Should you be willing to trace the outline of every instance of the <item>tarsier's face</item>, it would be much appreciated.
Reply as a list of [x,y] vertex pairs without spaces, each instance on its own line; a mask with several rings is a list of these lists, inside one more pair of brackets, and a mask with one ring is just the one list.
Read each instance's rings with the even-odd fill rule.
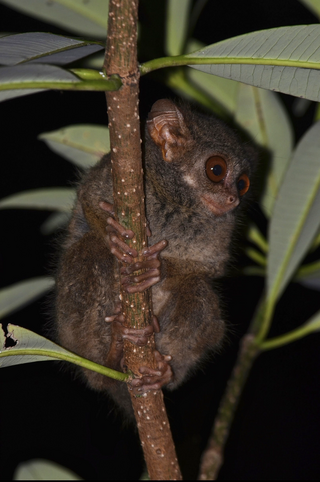
[[213,184],[212,189],[208,190],[208,193],[202,195],[201,198],[205,205],[217,216],[221,215],[233,209],[239,204],[242,197],[249,190],[250,182],[248,174],[244,171],[237,172],[231,167],[229,162],[222,155],[212,155],[205,162],[205,173],[207,177]]
[[195,198],[216,216],[220,216],[232,210],[238,206],[250,187],[250,167],[246,159],[239,159],[235,156],[231,156],[226,153],[220,153],[209,151],[199,154],[190,156],[197,160],[193,165],[188,167],[183,176],[184,181],[193,189]]
[[173,189],[178,193],[181,177],[188,187],[185,191],[183,200],[184,204],[188,202],[188,195],[192,202],[204,207],[216,216],[221,216],[236,208],[250,188],[250,176],[251,168],[250,163],[246,156],[246,150],[237,139],[233,132],[217,120],[202,117],[186,119],[183,113],[171,101],[164,99],[155,103],[150,113],[147,124],[150,136],[155,144],[161,148],[162,160],[169,166],[177,166],[171,177],[176,180],[176,184],[172,183]]

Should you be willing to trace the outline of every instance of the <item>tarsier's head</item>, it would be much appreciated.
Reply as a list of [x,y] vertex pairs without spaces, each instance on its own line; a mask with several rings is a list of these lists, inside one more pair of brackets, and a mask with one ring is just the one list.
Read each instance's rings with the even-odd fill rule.
[[169,193],[171,199],[182,205],[188,206],[197,205],[211,212],[216,216],[220,216],[236,208],[249,190],[253,163],[250,151],[238,139],[234,132],[223,123],[215,118],[200,114],[187,107],[178,107],[171,100],[161,99],[154,104],[149,115],[147,123],[147,130],[154,144],[146,154],[147,162],[152,170],[152,178],[159,177],[156,182],[160,189],[165,190]]

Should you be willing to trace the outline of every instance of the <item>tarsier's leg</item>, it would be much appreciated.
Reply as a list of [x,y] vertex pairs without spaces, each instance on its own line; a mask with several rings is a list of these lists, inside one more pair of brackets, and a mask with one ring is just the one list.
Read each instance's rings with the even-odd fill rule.
[[[158,256],[167,245],[167,241],[163,240],[150,247],[144,249],[142,253],[144,260],[134,263],[134,258],[138,256],[138,252],[134,249],[129,247],[124,240],[133,238],[134,234],[131,230],[127,230],[110,216],[107,220],[107,240],[111,253],[115,255],[118,260],[128,264],[120,269],[120,281],[124,290],[129,293],[142,292],[160,281],[160,270],[161,264]],[[123,370],[123,344],[125,339],[138,346],[145,346],[154,332],[158,333],[160,328],[156,317],[153,317],[153,323],[144,329],[136,329],[125,327],[125,318],[121,311],[121,305],[119,304],[116,309],[116,313],[111,316],[106,317],[105,320],[112,323],[112,338],[111,345],[107,360],[107,365],[114,367],[120,365]],[[159,389],[170,382],[173,376],[172,370],[168,362],[173,358],[169,355],[163,356],[156,349],[154,353],[155,358],[156,370],[145,366],[140,367],[141,378],[136,378],[132,380],[130,386],[133,391],[139,394],[145,391]],[[108,203],[101,203],[99,207],[113,215],[113,206]],[[143,274],[135,274],[135,272],[144,270]]]

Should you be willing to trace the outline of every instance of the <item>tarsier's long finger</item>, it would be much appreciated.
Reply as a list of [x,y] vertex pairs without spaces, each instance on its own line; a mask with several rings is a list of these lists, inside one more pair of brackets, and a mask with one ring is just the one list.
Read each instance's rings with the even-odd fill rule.
[[124,228],[122,225],[117,222],[114,218],[110,217],[108,218],[107,219],[107,224],[108,224],[113,227],[116,232],[122,237],[127,239],[131,239],[134,237],[134,233],[132,230]]
[[160,327],[157,317],[154,315],[152,319],[152,323],[154,330],[155,333],[159,333],[160,331]]
[[121,331],[123,339],[126,339],[138,346],[145,346],[147,343],[150,337],[153,334],[154,330],[152,325],[148,325],[148,326],[142,329],[123,328]]
[[163,355],[157,350],[154,351],[154,356],[157,363],[157,368],[155,369],[145,366],[143,366],[139,368],[139,372],[144,375],[155,376],[162,376],[166,371],[168,367],[168,362],[172,361],[172,356],[168,355]]
[[110,236],[110,240],[111,244],[110,249],[111,253],[115,255],[116,256],[118,260],[123,261],[129,263],[131,263],[133,260],[137,255],[137,251],[129,246],[123,241],[115,234],[111,234]]
[[157,364],[157,368],[155,369],[149,367],[143,366],[139,368],[139,371],[142,375],[142,377],[133,379],[130,384],[133,390],[138,394],[147,391],[155,389],[160,389],[165,385],[171,382],[173,377],[173,373],[171,367],[168,362],[173,358],[169,355],[165,356],[161,355],[156,349],[154,353]]
[[160,268],[161,264],[160,260],[156,258],[155,259],[139,261],[135,263],[133,263],[129,266],[121,267],[120,272],[122,276],[129,275],[137,271],[144,269],[151,270]]
[[149,257],[156,255],[158,255],[161,251],[167,247],[168,243],[168,241],[166,240],[162,240],[160,241],[154,245],[147,248],[142,251],[142,255],[148,258]]
[[103,201],[104,202],[99,203],[100,208],[109,213],[113,216],[115,215],[114,208],[113,204],[108,203]]
[[159,278],[160,276],[160,270],[158,269],[151,269],[139,275],[133,276],[134,275],[121,277],[121,284],[124,285],[131,285],[134,283],[140,283],[148,279]]
[[124,317],[121,313],[121,302],[119,301],[120,302],[116,302],[113,311],[113,315],[107,316],[105,317],[105,321],[108,322],[113,322],[117,317],[120,322],[122,321],[119,319],[119,315],[123,317],[123,322],[125,319]]
[[131,294],[141,292],[153,286],[159,282],[161,278],[162,277],[158,276],[156,277],[148,278],[148,279],[138,284],[130,284],[132,283],[126,284],[122,284],[124,290],[129,293]]

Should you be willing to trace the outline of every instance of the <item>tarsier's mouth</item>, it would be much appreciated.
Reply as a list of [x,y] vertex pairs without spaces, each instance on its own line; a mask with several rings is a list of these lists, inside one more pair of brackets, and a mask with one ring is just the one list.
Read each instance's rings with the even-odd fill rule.
[[222,204],[214,202],[211,197],[207,195],[205,195],[200,197],[205,206],[217,216],[220,216],[232,210],[237,206],[238,206],[240,201],[239,198],[235,198],[232,202]]

